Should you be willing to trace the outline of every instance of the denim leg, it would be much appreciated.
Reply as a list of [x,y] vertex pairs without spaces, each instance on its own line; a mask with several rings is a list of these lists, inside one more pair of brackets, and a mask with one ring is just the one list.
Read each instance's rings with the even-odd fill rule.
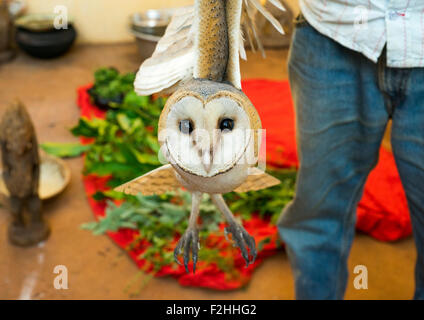
[[286,246],[295,279],[296,299],[341,299],[344,295],[348,275],[347,260],[354,233],[356,205],[360,198],[366,177],[377,162],[380,143],[388,120],[388,116],[383,97],[379,90],[377,66],[359,54],[345,48],[319,33],[306,23],[296,26],[289,61],[289,78],[296,111],[297,143],[300,162],[295,198],[284,210],[278,222],[279,232]]
[[415,271],[416,282],[415,299],[424,299],[424,72],[423,68],[411,70],[410,77],[405,85],[404,98],[401,104],[394,107],[392,132],[392,147],[398,169],[403,185],[407,197],[417,251],[417,259]]

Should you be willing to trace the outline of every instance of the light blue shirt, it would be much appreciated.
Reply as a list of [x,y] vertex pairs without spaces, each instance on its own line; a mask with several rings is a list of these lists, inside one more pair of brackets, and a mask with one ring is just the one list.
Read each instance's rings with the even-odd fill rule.
[[299,0],[300,8],[305,18],[315,29],[346,47],[361,53],[376,63],[386,43],[387,47],[387,66],[392,67],[424,67],[424,0]]

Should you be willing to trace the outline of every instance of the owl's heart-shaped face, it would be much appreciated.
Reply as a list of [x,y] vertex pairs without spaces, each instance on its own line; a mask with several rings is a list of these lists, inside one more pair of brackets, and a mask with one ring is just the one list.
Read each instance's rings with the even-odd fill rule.
[[168,160],[174,165],[189,173],[204,177],[211,177],[228,171],[238,164],[246,164],[250,159],[248,153],[254,149],[254,133],[250,117],[241,104],[240,100],[234,98],[234,95],[222,93],[214,95],[206,99],[195,93],[188,93],[170,105],[166,118],[166,128],[160,132],[159,137],[165,147]]

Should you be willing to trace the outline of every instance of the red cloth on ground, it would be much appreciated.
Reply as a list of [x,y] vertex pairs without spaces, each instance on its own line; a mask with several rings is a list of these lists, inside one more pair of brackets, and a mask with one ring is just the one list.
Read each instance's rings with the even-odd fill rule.
[[[379,163],[370,176],[366,184],[363,197],[358,207],[357,222],[357,229],[369,234],[375,238],[384,241],[396,240],[411,234],[411,227],[406,200],[396,168],[392,154],[388,151],[381,149]],[[266,131],[267,164],[278,167],[298,167],[296,148],[294,114],[289,85],[287,81],[258,80],[243,80],[243,89],[257,109],[261,117],[263,126]],[[183,267],[173,268],[169,266],[163,267],[155,276],[161,276],[170,275],[178,279],[179,283],[183,285],[204,287],[221,290],[237,289],[247,283],[251,276],[253,271],[264,258],[276,252],[277,231],[276,227],[254,215],[250,221],[245,221],[244,225],[247,231],[259,242],[266,237],[271,237],[271,242],[265,245],[254,264],[244,269],[244,262],[238,250],[235,260],[235,265],[241,276],[236,279],[231,279],[214,264],[205,267],[200,260],[195,276],[191,274],[186,274]],[[91,196],[97,191],[105,189],[107,178],[90,175],[83,178],[90,205],[96,217],[103,217],[106,205],[104,201],[95,201]],[[81,115],[88,118],[97,117],[104,117],[105,112],[92,105],[87,90],[92,85],[88,85],[78,89],[78,104],[81,109]],[[121,247],[125,249],[133,240],[138,231],[124,229],[117,232],[109,232],[108,235]],[[138,257],[147,244],[143,244],[128,253],[140,268],[146,263]],[[208,238],[208,245],[217,246],[221,248],[228,247],[228,242],[222,237]],[[83,139],[83,143],[91,141]]]

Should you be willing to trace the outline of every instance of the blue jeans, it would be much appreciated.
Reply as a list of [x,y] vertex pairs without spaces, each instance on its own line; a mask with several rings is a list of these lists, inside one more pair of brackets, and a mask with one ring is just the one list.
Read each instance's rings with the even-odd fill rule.
[[296,299],[343,299],[348,277],[347,261],[354,235],[357,204],[361,197],[366,178],[378,161],[379,149],[388,120],[393,119],[391,142],[397,165],[407,197],[418,255],[415,274],[416,278],[415,298],[424,299],[424,68],[401,69],[386,67],[384,52],[377,64],[358,53],[344,47],[318,32],[305,21],[297,21],[289,61],[289,78],[296,111],[297,143],[300,162],[295,198],[284,210],[278,222],[279,233],[285,243],[295,279]]

